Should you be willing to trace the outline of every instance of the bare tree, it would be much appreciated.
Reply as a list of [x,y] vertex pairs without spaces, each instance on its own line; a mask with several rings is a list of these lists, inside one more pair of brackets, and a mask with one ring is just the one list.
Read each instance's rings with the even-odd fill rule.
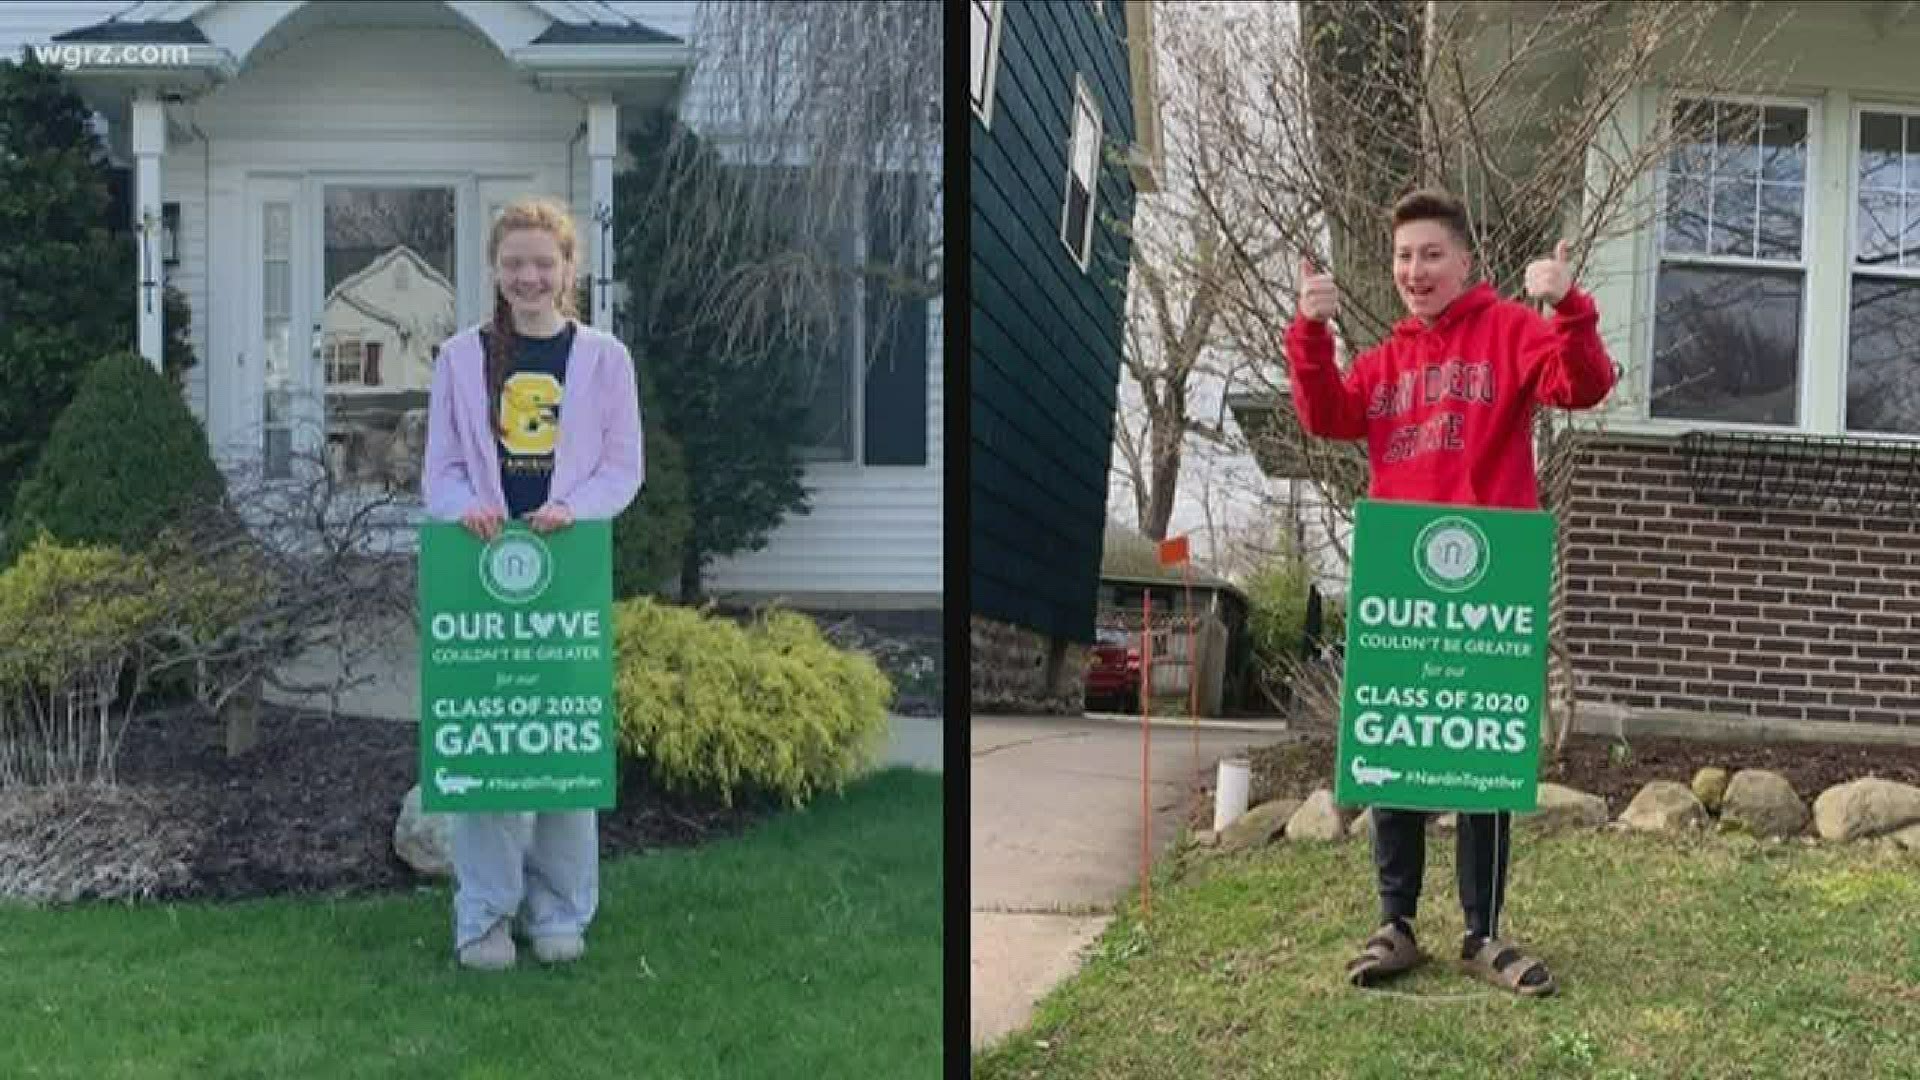
[[[1119,486],[1131,495],[1138,529],[1153,540],[1166,538],[1191,451],[1203,445],[1221,454],[1246,454],[1244,440],[1226,418],[1225,393],[1242,359],[1223,336],[1222,294],[1231,282],[1233,253],[1221,233],[1242,223],[1215,217],[1198,197],[1203,188],[1218,191],[1226,179],[1205,140],[1198,110],[1207,106],[1192,58],[1200,53],[1203,39],[1220,32],[1225,8],[1212,2],[1162,6],[1156,11],[1156,41],[1165,177],[1158,193],[1138,199],[1128,231],[1131,241],[1120,407],[1115,430],[1115,468]],[[1272,238],[1241,250],[1263,259],[1278,259],[1284,252]],[[1219,494],[1201,490],[1205,514],[1213,516]],[[1186,476],[1189,489],[1201,476]]]
[[[267,480],[259,467],[230,474],[227,493],[217,505],[198,508],[137,556],[101,548],[58,571],[72,578],[21,589],[0,624],[10,663],[0,666],[0,787],[65,783],[112,784],[121,737],[154,688],[164,682],[182,692],[206,715],[224,721],[227,752],[238,755],[254,745],[262,688],[325,697],[331,711],[342,693],[368,680],[371,665],[405,646],[392,632],[414,624],[416,580],[405,507],[396,493],[345,486],[316,454],[296,456],[293,480]],[[46,634],[44,626],[58,622],[60,634]]]
[[[1273,426],[1344,521],[1366,486],[1366,460],[1359,445],[1306,438],[1293,420],[1285,395],[1284,336],[1295,306],[1294,253],[1334,270],[1343,291],[1337,332],[1349,357],[1383,338],[1402,314],[1385,259],[1387,215],[1394,200],[1416,183],[1444,184],[1468,204],[1477,270],[1502,293],[1517,295],[1526,264],[1568,239],[1578,277],[1595,245],[1635,234],[1657,218],[1653,177],[1677,151],[1713,142],[1712,120],[1681,109],[1631,138],[1623,120],[1662,73],[1683,72],[1691,93],[1765,90],[1778,76],[1757,55],[1783,17],[1758,5],[1674,0],[1629,4],[1566,0],[1526,4],[1430,4],[1401,0],[1303,1],[1296,20],[1280,6],[1236,7],[1223,31],[1190,38],[1186,65],[1200,85],[1196,135],[1217,164],[1196,198],[1218,225],[1231,273],[1218,301],[1226,339],[1251,362],[1244,369],[1277,404]],[[1574,465],[1600,424],[1594,417],[1541,409],[1535,428],[1543,505],[1559,512],[1571,503]],[[1571,726],[1572,678],[1565,638],[1565,547],[1561,547],[1550,614],[1553,705],[1548,722],[1562,737]]]
[[[667,312],[681,331],[720,330],[726,356],[761,356],[777,342],[795,346],[805,355],[823,355],[851,332],[845,299],[852,283],[863,289],[868,323],[887,326],[891,310],[906,299],[926,299],[940,291],[941,7],[921,0],[875,0],[859,4],[821,0],[740,0],[700,5],[692,40],[698,56],[686,103],[687,135],[719,147],[722,167],[664,170],[640,209],[676,207],[661,273],[698,285],[699,309]],[[700,160],[675,146],[667,154],[673,160]],[[869,361],[882,343],[868,341]]]

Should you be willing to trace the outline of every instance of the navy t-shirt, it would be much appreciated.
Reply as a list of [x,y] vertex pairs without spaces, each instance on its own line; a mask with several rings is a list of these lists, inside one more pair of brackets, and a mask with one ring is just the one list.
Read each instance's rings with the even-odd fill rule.
[[[549,338],[531,338],[514,333],[512,362],[500,396],[497,434],[502,482],[509,517],[518,518],[544,505],[548,501],[563,396],[566,363],[575,334],[575,324],[569,321],[561,332]],[[487,331],[481,330],[484,348]]]

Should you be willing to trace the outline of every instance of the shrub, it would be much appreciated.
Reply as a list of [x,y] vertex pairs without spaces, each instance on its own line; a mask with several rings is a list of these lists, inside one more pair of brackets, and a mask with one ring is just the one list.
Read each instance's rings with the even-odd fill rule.
[[620,599],[659,593],[677,581],[691,524],[691,504],[685,456],[678,441],[669,432],[651,378],[642,370],[636,372],[641,391],[646,478],[641,493],[627,509],[615,519],[613,531],[614,597]]
[[89,362],[133,340],[135,324],[135,246],[129,235],[114,235],[109,218],[108,155],[89,120],[90,110],[58,70],[30,58],[19,64],[0,62],[0,523],[5,520],[29,469],[43,450],[57,417],[72,399]]
[[[1247,584],[1250,607],[1248,625],[1256,655],[1268,662],[1288,656],[1300,657],[1305,628],[1311,572],[1302,559],[1290,552],[1282,552],[1272,558],[1254,574]],[[1327,640],[1324,625],[1321,640]]]
[[145,638],[159,620],[162,605],[152,567],[142,555],[124,553],[108,546],[62,547],[42,539],[26,549],[19,561],[0,575],[0,786],[112,780],[115,753],[132,705],[116,717],[114,706],[126,681],[138,689]]
[[674,791],[711,793],[730,805],[740,792],[765,793],[799,806],[821,790],[838,790],[873,764],[884,744],[893,689],[869,657],[833,648],[808,618],[792,612],[773,612],[747,626],[643,597],[616,605],[616,688],[621,752],[646,764],[660,783]]
[[130,551],[144,549],[164,527],[190,511],[212,508],[223,490],[223,480],[209,453],[204,433],[173,386],[138,355],[118,352],[93,364],[70,406],[61,415],[43,454],[19,492],[0,565],[6,565],[42,530],[65,543],[109,543]]

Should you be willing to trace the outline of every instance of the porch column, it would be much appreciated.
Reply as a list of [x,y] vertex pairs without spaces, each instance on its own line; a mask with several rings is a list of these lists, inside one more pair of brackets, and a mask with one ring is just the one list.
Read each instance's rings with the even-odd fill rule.
[[163,105],[150,87],[136,90],[132,105],[131,147],[136,160],[134,202],[138,265],[137,297],[138,343],[139,353],[158,370],[162,367],[163,264],[161,246],[162,184],[161,163],[167,141]]
[[613,162],[617,151],[618,105],[605,95],[589,101],[587,142],[590,164],[592,223],[589,229],[589,272],[592,276],[590,325],[603,330],[612,330],[610,286],[613,280],[614,254],[611,249],[613,221]]

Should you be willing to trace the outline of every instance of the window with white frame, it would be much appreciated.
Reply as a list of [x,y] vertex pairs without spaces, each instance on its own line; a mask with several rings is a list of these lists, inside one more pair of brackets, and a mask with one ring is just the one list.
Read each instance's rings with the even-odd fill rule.
[[1088,266],[1093,223],[1096,213],[1102,125],[1099,111],[1084,77],[1076,75],[1074,101],[1061,237],[1077,264],[1084,270]]
[[1780,426],[1799,425],[1804,358],[1810,107],[1801,102],[1678,98],[1670,101],[1668,120],[1683,137],[1663,168],[1663,209],[1656,288],[1650,412],[1654,418]]
[[990,124],[994,81],[1003,15],[1002,0],[969,0],[970,16],[970,96],[973,109],[984,125]]
[[1856,155],[1850,256],[1845,428],[1858,433],[1920,435],[1920,113],[1869,107],[1858,112],[1854,131]]

